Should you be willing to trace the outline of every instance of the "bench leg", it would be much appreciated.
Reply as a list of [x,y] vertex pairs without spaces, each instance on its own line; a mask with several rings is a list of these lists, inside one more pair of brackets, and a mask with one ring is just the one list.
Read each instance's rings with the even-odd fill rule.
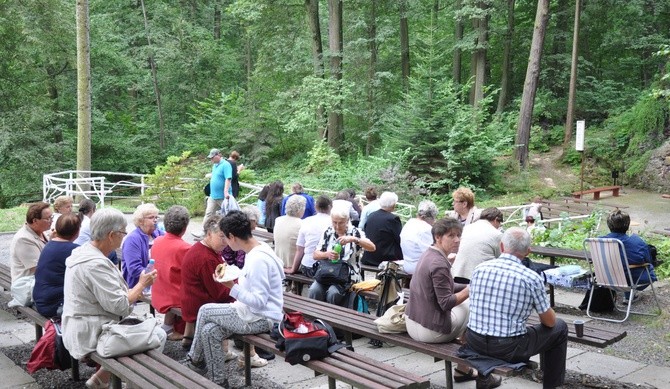
[[613,188],[613,197],[618,197],[619,195],[619,188],[615,188],[614,190]]
[[445,360],[445,364],[446,384],[446,388],[449,389],[453,389],[453,378],[452,365],[451,361]]
[[39,324],[35,324],[35,337],[37,342],[42,336],[43,334],[43,329],[41,325]]
[[594,200],[599,200],[600,198],[600,192],[594,192]]
[[328,377],[328,385],[329,389],[336,389],[336,380],[334,378],[330,377]]
[[73,381],[79,381],[80,379],[79,365],[79,361],[77,359],[70,357],[71,359],[71,374]]
[[345,332],[345,343],[347,344],[346,348],[351,351],[353,352],[354,351],[353,342],[353,336],[351,332]]
[[245,366],[244,367],[245,381],[245,385],[247,386],[251,386],[251,364],[250,360],[251,346],[250,344],[245,342],[244,345],[243,351],[244,355]]
[[111,388],[114,389],[120,389],[122,388],[122,384],[121,380],[118,376],[114,375],[112,375],[111,382]]

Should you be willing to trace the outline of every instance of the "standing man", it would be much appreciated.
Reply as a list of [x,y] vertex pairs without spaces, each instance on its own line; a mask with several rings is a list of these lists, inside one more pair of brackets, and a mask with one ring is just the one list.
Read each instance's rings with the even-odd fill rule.
[[229,155],[227,162],[231,165],[232,178],[231,179],[231,190],[233,196],[236,200],[239,196],[240,187],[239,182],[239,173],[246,167],[242,164],[237,165],[240,155],[237,151],[233,150]]
[[207,220],[208,218],[215,214],[217,210],[220,210],[224,199],[229,198],[232,193],[231,185],[232,177],[232,168],[229,162],[224,160],[219,149],[212,149],[208,155],[213,165],[210,177],[210,195],[207,201],[207,205],[203,221],[203,225]]
[[[530,235],[523,229],[516,227],[507,230],[503,235],[501,241],[501,249],[503,253],[499,258],[484,262],[474,270],[470,285],[470,316],[466,333],[466,341],[469,347],[479,354],[494,357],[511,363],[526,362],[533,355],[541,353],[544,373],[543,388],[555,388],[563,385],[565,375],[568,327],[564,321],[556,318],[555,312],[550,306],[541,277],[534,271],[524,266],[520,261],[530,253]],[[492,374],[486,375],[480,374],[477,378],[477,389],[495,388],[501,384],[501,378]],[[533,310],[538,312],[541,324],[529,326],[525,323]]]

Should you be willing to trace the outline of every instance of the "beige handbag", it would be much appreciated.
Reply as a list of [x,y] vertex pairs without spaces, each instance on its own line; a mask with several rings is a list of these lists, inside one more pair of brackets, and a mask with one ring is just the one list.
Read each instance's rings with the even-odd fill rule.
[[406,305],[404,304],[398,304],[390,307],[381,317],[377,318],[374,322],[377,326],[379,333],[400,333],[407,332],[405,311]]
[[155,318],[151,317],[144,320],[133,318],[127,318],[119,322],[113,322],[102,325],[102,332],[98,340],[96,351],[101,357],[110,358],[135,354],[161,347],[162,338],[159,333],[163,331],[159,326]]

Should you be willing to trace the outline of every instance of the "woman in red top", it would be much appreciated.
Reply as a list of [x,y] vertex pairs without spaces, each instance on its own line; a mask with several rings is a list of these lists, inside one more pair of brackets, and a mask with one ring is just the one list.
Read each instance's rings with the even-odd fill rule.
[[191,245],[182,239],[190,220],[189,210],[182,206],[176,205],[169,208],[165,215],[164,221],[166,235],[156,238],[151,249],[151,256],[155,261],[155,268],[159,273],[152,287],[152,304],[158,312],[165,314],[163,328],[168,334],[168,340],[182,340],[185,327],[185,321],[171,313],[169,309],[181,307],[182,262]]
[[184,335],[182,342],[183,348],[190,348],[195,328],[199,308],[203,305],[209,303],[229,303],[235,301],[229,294],[231,290],[213,279],[213,275],[217,266],[224,262],[221,253],[226,244],[225,239],[218,225],[221,218],[218,214],[209,218],[204,225],[205,237],[191,247],[184,257],[182,264],[181,305],[182,309],[182,317],[186,324]]

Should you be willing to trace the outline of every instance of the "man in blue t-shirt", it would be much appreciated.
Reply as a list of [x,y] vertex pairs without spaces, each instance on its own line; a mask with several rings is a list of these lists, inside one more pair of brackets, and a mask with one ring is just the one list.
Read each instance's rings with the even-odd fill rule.
[[212,149],[208,155],[208,157],[213,164],[212,168],[212,172],[210,176],[210,194],[207,203],[203,224],[207,221],[208,218],[215,214],[217,210],[220,210],[224,199],[229,198],[232,193],[231,183],[232,175],[232,168],[229,162],[224,159],[219,149]]

